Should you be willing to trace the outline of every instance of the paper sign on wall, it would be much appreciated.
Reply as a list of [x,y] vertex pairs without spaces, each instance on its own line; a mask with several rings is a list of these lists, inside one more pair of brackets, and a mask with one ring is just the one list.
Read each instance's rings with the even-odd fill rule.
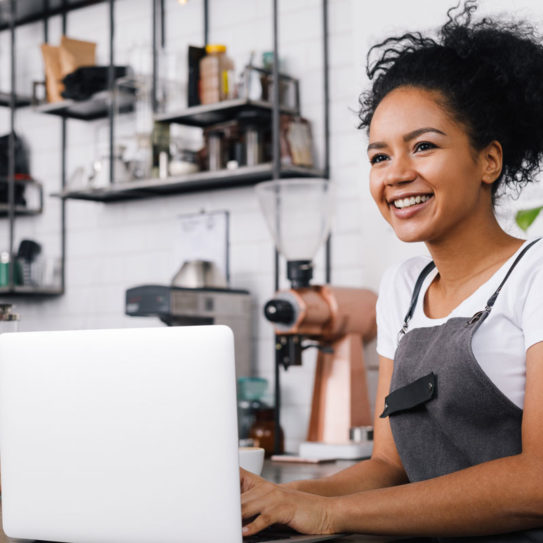
[[176,247],[176,260],[181,264],[187,261],[200,260],[213,261],[219,268],[229,282],[229,262],[228,255],[229,235],[228,231],[229,225],[229,211],[215,211],[215,212],[186,215],[180,216],[180,237]]

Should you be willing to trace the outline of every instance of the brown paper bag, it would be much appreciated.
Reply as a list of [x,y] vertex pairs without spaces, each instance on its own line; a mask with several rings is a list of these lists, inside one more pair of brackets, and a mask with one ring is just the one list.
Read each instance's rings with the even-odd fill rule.
[[63,36],[61,37],[60,52],[60,63],[61,75],[63,77],[80,67],[85,66],[91,66],[95,65],[95,59],[96,43],[78,40]]
[[62,79],[69,73],[82,66],[90,66],[95,65],[95,57],[96,43],[73,39],[62,35],[60,47],[44,44],[41,47],[42,55],[44,60],[46,84],[47,98],[47,102],[56,102],[64,100],[61,93],[64,89]]
[[41,49],[44,62],[46,83],[47,102],[57,102],[63,100],[61,93],[64,87],[61,81],[62,77],[60,63],[60,54],[59,47],[48,45],[50,44],[42,44]]

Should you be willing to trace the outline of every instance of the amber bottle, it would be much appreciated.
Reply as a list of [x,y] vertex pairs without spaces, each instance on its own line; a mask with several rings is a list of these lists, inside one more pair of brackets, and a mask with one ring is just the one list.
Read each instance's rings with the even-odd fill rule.
[[273,454],[280,454],[284,452],[284,433],[279,425],[279,450],[275,451],[275,441],[276,427],[274,417],[274,409],[263,405],[256,413],[255,421],[250,430],[250,438],[253,438],[254,446],[264,448],[267,459]]

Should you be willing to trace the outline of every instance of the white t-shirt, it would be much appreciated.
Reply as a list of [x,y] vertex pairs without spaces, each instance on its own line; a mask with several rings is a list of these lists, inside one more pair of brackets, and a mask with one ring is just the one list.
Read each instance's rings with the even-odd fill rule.
[[[526,371],[526,350],[534,344],[543,340],[543,238],[526,252],[504,285],[489,315],[473,336],[472,348],[478,363],[498,388],[516,405],[523,409]],[[412,258],[386,272],[381,282],[377,306],[377,322],[378,328],[377,353],[393,360],[398,343],[398,335],[409,307],[415,283],[422,269],[431,260],[427,257],[422,256]],[[470,317],[485,307],[487,301],[500,284],[516,257],[526,245],[528,241],[486,282],[454,309],[448,316],[437,319],[428,318],[424,313],[423,302],[427,289],[437,274],[437,269],[432,270],[423,283],[408,330],[439,325],[453,317]]]

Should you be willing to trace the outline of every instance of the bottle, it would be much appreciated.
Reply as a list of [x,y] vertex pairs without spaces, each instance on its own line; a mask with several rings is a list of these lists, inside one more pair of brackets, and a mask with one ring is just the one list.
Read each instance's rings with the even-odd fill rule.
[[226,46],[220,44],[206,45],[206,56],[200,60],[200,100],[202,104],[209,104],[233,98],[235,97],[234,64],[232,60],[226,55]]
[[282,454],[284,451],[284,434],[282,428],[279,426],[279,450],[275,450],[275,441],[276,429],[274,413],[274,408],[263,405],[256,412],[256,418],[250,430],[250,438],[253,440],[254,446],[264,448],[266,459],[275,454]]

